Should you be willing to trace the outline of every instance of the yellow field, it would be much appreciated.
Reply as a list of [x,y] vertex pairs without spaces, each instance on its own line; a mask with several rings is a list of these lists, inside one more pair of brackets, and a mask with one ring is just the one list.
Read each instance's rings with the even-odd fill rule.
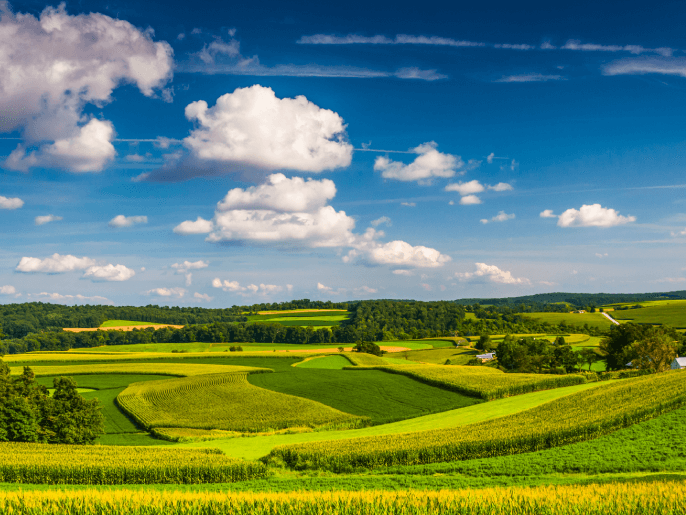
[[134,489],[108,490],[33,491],[29,488],[18,492],[0,492],[0,512],[22,514],[61,515],[65,513],[73,515],[118,514],[131,513],[151,515],[179,515],[219,513],[262,515],[325,514],[330,515],[427,515],[431,514],[498,515],[631,515],[682,515],[686,513],[686,505],[682,499],[686,481],[641,482],[615,484],[492,488],[443,491],[376,491],[354,492],[349,491],[268,493],[142,491]]
[[[86,374],[90,375],[97,374],[154,374],[184,377],[189,377],[210,374],[222,374],[238,372],[242,373],[259,372],[268,372],[272,370],[253,367],[247,367],[222,365],[166,363],[117,363],[111,364],[68,365],[46,366],[31,366],[36,377],[77,375]],[[10,367],[11,375],[20,375],[23,371],[23,367]]]

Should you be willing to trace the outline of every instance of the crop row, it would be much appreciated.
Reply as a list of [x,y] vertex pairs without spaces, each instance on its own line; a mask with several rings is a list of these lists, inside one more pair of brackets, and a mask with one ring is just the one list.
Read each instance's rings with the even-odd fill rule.
[[167,380],[133,383],[117,396],[117,401],[120,407],[146,428],[177,428],[216,429],[245,432],[261,432],[296,427],[353,427],[366,424],[366,419],[348,414],[312,400],[276,392],[251,385],[247,380],[247,372],[235,372],[228,374],[214,374]]
[[264,461],[284,462],[293,469],[318,468],[343,471],[358,467],[373,468],[392,465],[411,465],[507,455],[540,450],[594,438],[632,424],[655,417],[686,404],[686,382],[682,371],[673,371],[660,374],[612,382],[569,395],[531,409],[507,416],[458,428],[432,430],[388,436],[369,437],[283,446],[274,448]]
[[[231,482],[267,477],[267,467],[260,463],[232,459],[215,450],[104,446],[83,446],[25,443],[0,443],[0,483],[112,485],[117,484],[151,484],[162,483],[185,484]],[[8,512],[0,508],[0,513]]]
[[584,514],[591,515],[686,515],[686,505],[683,501],[684,482],[666,482],[521,488],[494,488],[435,492],[415,491],[384,492],[380,491],[312,493],[302,492],[278,493],[222,493],[135,491],[131,490],[101,491],[96,490],[0,492],[0,512],[30,515],[59,515],[66,513],[73,515],[119,514],[142,515],[187,515],[219,513],[262,515],[322,514],[333,515],[425,515],[439,513],[451,513],[489,515],[537,515],[542,513],[560,515]]
[[[262,371],[267,373],[272,370],[258,368],[227,365],[202,364],[192,363],[137,363],[115,363],[80,365],[31,366],[36,377],[54,376],[110,374],[156,374],[183,377],[225,373],[241,372],[245,373]],[[23,371],[23,367],[11,367],[11,375],[20,375]]]
[[[485,367],[434,365],[397,365],[375,366],[373,368],[408,376],[430,385],[452,390],[465,395],[479,397],[486,400],[491,400],[535,391],[575,385],[587,382],[586,378],[580,375],[564,375],[560,376],[543,374],[507,374],[499,370]],[[351,370],[362,368],[358,367]]]

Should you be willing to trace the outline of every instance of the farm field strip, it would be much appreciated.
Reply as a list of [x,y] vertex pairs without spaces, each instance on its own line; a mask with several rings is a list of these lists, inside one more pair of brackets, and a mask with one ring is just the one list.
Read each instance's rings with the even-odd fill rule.
[[542,513],[560,515],[634,515],[639,514],[664,515],[683,515],[686,511],[683,502],[684,481],[667,481],[663,483],[645,482],[593,485],[565,485],[529,487],[503,487],[441,491],[412,490],[391,492],[374,490],[358,492],[343,491],[321,492],[254,493],[250,492],[173,492],[127,489],[105,491],[89,490],[0,492],[0,511],[12,513],[27,513],[47,515],[91,515],[95,513],[130,513],[152,515],[187,515],[193,513],[249,513],[255,515],[317,514],[342,515],[398,515],[402,514],[425,515],[440,513],[451,513],[489,515],[528,515]]
[[212,450],[189,450],[185,449],[105,446],[90,446],[24,443],[0,443],[0,482],[46,484],[122,484],[189,483],[230,482],[263,477],[267,476],[267,469],[259,463],[238,461]]
[[265,436],[257,438],[233,438],[208,442],[194,442],[178,444],[182,447],[197,448],[209,447],[221,449],[227,456],[252,460],[257,459],[267,454],[276,446],[300,443],[329,441],[374,436],[384,436],[415,432],[433,429],[452,429],[501,417],[536,407],[562,397],[581,391],[599,387],[604,383],[587,383],[574,386],[536,392],[461,408],[448,411],[360,429]]
[[686,328],[686,300],[669,300],[667,301],[652,301],[627,304],[632,305],[639,304],[645,307],[635,309],[619,310],[615,309],[612,313],[612,317],[621,322],[631,322],[643,324],[651,324],[666,325],[681,329]]
[[[453,390],[468,395],[479,397],[485,400],[489,400],[541,390],[573,385],[587,382],[585,378],[579,375],[572,375],[554,376],[547,374],[506,374],[497,369],[482,367],[475,367],[444,365],[421,364],[419,365],[397,365],[373,366],[372,368],[388,372],[406,375],[432,385]],[[360,370],[369,367],[359,367]]]
[[[111,364],[66,365],[46,366],[31,366],[36,377],[47,376],[85,375],[96,374],[148,374],[186,377],[213,374],[245,373],[263,371],[268,370],[251,367],[244,367],[229,365],[158,363],[153,364],[149,363],[115,363]],[[10,367],[11,375],[21,375],[23,367]]]
[[268,370],[254,369],[250,371],[207,375],[178,379],[130,384],[117,398],[120,406],[146,428],[167,427],[185,427],[199,429],[216,429],[245,432],[259,432],[296,427],[342,426],[347,427],[365,425],[365,419],[335,409],[311,400],[268,390],[254,386],[247,381],[248,373]]
[[143,325],[139,324],[123,326],[103,326],[95,328],[63,328],[63,331],[79,333],[80,332],[107,331],[115,330],[126,331],[132,331],[135,329],[140,329],[151,328],[156,329],[167,328],[180,329],[184,327],[183,325],[161,324],[147,324]]
[[521,314],[525,317],[534,319],[540,322],[546,322],[557,325],[564,321],[567,324],[574,326],[582,326],[587,323],[589,327],[596,327],[606,331],[615,324],[608,320],[600,313],[566,313],[544,312],[538,313],[527,313]]
[[100,325],[101,328],[113,327],[126,326],[149,326],[158,325],[158,323],[154,322],[133,321],[129,320],[107,320]]
[[362,466],[369,468],[399,464],[416,464],[469,459],[528,452],[591,439],[674,410],[686,404],[686,384],[680,370],[614,382],[597,388],[567,396],[527,411],[472,425],[464,432],[433,430],[402,435],[392,439],[372,437],[285,446],[273,449],[269,455],[283,460],[291,467],[325,468],[334,470]]

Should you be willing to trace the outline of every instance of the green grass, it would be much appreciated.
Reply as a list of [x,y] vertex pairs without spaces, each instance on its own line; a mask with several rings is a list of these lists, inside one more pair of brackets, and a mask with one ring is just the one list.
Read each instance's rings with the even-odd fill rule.
[[[204,352],[210,350],[211,343],[194,342],[192,343],[160,343],[142,344],[114,345],[97,347],[86,349],[90,352],[105,352],[109,353],[116,352],[172,352],[172,350],[183,350],[189,352]],[[231,344],[234,345],[241,345],[239,344]]]
[[[469,360],[473,359],[475,355],[479,353],[478,351],[449,347],[451,348],[442,348],[422,350],[405,351],[393,354],[393,356],[398,358],[416,362],[436,364],[443,364],[450,359],[450,364],[459,365],[466,365]],[[402,364],[400,361],[396,364]]]
[[[479,402],[479,400],[423,384],[404,376],[369,370],[341,370],[305,368],[301,365],[286,373],[249,375],[248,380],[252,385],[278,392],[310,399],[354,415],[370,417],[373,423],[380,424],[468,406]],[[342,356],[333,357],[347,361]]]
[[[233,438],[209,441],[177,444],[182,447],[207,447],[218,448],[231,457],[250,459],[256,459],[268,454],[275,446],[371,436],[388,435],[434,429],[455,428],[508,415],[532,408],[570,394],[597,387],[602,383],[588,383],[580,385],[536,392],[524,395],[502,399],[448,411],[377,426],[353,430],[332,431],[264,436],[253,438]],[[358,371],[349,373],[361,373]]]
[[108,327],[129,326],[140,326],[157,325],[161,325],[163,324],[152,322],[131,321],[127,320],[108,320],[99,326],[104,328]]
[[686,328],[686,300],[665,300],[663,301],[652,301],[627,304],[630,305],[641,304],[644,308],[614,311],[609,314],[619,322],[627,321],[642,324],[657,324],[666,325],[682,329]]
[[541,313],[527,313],[522,316],[534,319],[540,322],[546,322],[552,324],[557,325],[564,321],[567,324],[571,326],[582,326],[587,323],[589,327],[596,327],[605,330],[609,330],[614,324],[600,313],[554,313],[545,312]]
[[412,350],[427,349],[433,348],[432,341],[430,340],[400,340],[398,341],[385,341],[377,342],[377,344],[381,346],[396,347],[401,347],[408,348]]
[[351,365],[349,360],[342,356],[334,355],[330,356],[326,356],[314,358],[310,360],[304,361],[295,365],[296,366],[301,369],[317,369],[336,370],[340,370]]
[[682,441],[686,432],[686,407],[592,440],[536,452],[517,455],[417,466],[407,466],[389,467],[375,472],[381,474],[457,474],[478,477],[509,476],[539,476],[553,474],[593,474],[670,471],[686,471],[686,448],[674,444]]
[[211,353],[230,352],[230,347],[240,346],[244,352],[267,351],[281,351],[285,350],[289,351],[296,350],[294,351],[313,349],[328,349],[335,350],[340,346],[350,347],[352,344],[314,344],[302,345],[298,344],[247,342],[213,343],[194,342],[190,343],[162,343],[140,344],[105,346],[86,349],[89,352],[104,352],[108,353],[117,352],[127,353],[134,352],[147,352],[154,353],[178,351],[183,351],[191,353],[198,352],[207,352]]

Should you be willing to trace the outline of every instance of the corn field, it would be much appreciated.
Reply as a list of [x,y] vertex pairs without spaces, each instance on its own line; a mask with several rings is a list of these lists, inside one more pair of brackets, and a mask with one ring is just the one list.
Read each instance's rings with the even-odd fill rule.
[[491,488],[433,492],[413,491],[385,492],[381,491],[306,493],[191,493],[130,490],[32,491],[0,492],[0,512],[20,515],[116,515],[197,515],[225,514],[278,515],[401,515],[457,514],[492,515],[686,515],[686,504],[683,500],[684,482],[666,482],[573,486]]
[[367,424],[366,419],[345,413],[315,401],[260,388],[249,383],[245,372],[235,372],[228,374],[211,374],[185,378],[133,383],[117,396],[117,403],[145,428],[177,428],[216,429],[245,432],[262,432],[293,427],[319,427],[323,426],[352,427]]
[[262,460],[282,462],[295,469],[318,468],[341,472],[357,467],[373,468],[394,465],[413,465],[507,455],[540,450],[594,438],[641,421],[647,420],[686,405],[686,383],[682,372],[675,371],[624,380],[568,395],[528,410],[491,420],[461,427],[401,434],[307,443],[276,447]]
[[[24,443],[0,443],[0,483],[60,484],[112,485],[119,484],[150,484],[161,483],[184,484],[233,482],[266,477],[269,473],[263,464],[232,459],[215,450],[104,446],[82,446]],[[5,513],[1,508],[0,513]]]
[[455,391],[470,396],[479,397],[486,400],[490,400],[542,390],[574,385],[586,382],[586,378],[580,375],[517,374],[506,374],[499,370],[485,367],[433,365],[398,365],[374,366],[373,368],[408,376],[427,384]]
[[[113,374],[154,374],[187,377],[202,375],[239,372],[248,373],[271,372],[271,369],[228,365],[169,363],[108,363],[104,364],[72,365],[38,366],[31,367],[36,377],[59,376]],[[10,367],[11,375],[20,375],[23,371],[23,367]]]

